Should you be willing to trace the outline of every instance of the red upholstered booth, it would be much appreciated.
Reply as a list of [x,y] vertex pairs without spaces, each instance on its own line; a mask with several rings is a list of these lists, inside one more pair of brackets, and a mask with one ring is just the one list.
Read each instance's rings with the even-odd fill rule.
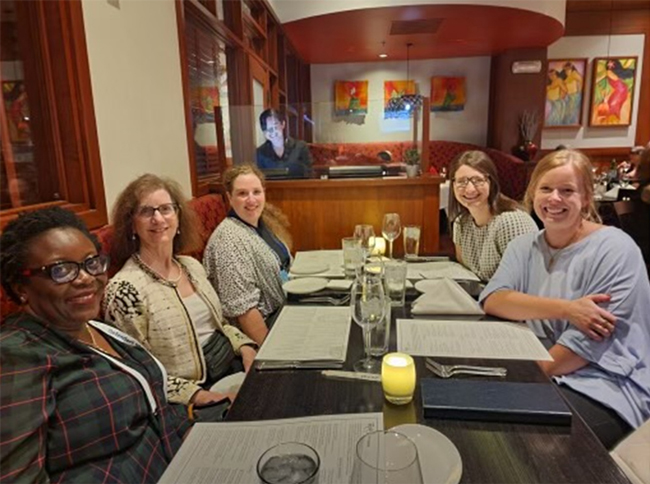
[[[199,228],[202,243],[199,251],[189,254],[202,261],[203,252],[208,239],[216,227],[226,216],[227,210],[222,196],[218,194],[210,194],[190,200],[190,205],[198,215],[199,223]],[[110,254],[113,233],[112,226],[107,225],[92,232],[98,237],[104,252]],[[2,320],[8,315],[18,310],[19,306],[10,300],[0,288],[0,317]],[[121,268],[113,264],[109,268],[109,277],[115,274]]]
[[[493,160],[497,168],[500,182],[503,193],[517,200],[523,199],[529,173],[533,165],[501,151],[471,144],[446,141],[431,141],[429,145],[429,161],[438,171],[443,167],[447,167],[460,154],[468,150],[480,150],[486,152]],[[316,168],[326,166],[380,164],[384,162],[376,156],[383,151],[391,152],[393,162],[401,163],[405,150],[412,146],[412,142],[403,141],[399,142],[340,143],[316,143],[310,144],[310,149]]]

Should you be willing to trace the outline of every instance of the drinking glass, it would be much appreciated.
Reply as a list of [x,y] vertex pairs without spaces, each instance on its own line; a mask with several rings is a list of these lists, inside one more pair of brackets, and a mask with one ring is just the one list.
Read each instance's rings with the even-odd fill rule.
[[384,272],[385,288],[387,297],[390,301],[391,305],[396,306],[403,306],[405,303],[406,281],[407,271],[407,264],[405,261],[397,260],[390,260],[384,266]]
[[365,261],[372,251],[374,247],[375,243],[375,238],[374,229],[372,225],[366,224],[355,225],[354,237],[360,240],[360,243],[364,254],[363,260]]
[[361,437],[356,446],[355,458],[351,482],[355,484],[422,484],[423,481],[417,448],[414,442],[406,436],[398,432],[390,430],[385,431],[381,430],[369,433]]
[[360,325],[363,331],[365,358],[354,364],[354,370],[358,372],[374,373],[378,373],[381,367],[381,363],[372,359],[370,352],[371,342],[371,329],[381,323],[385,315],[386,309],[386,301],[384,293],[382,277],[376,275],[367,273],[361,273],[355,280],[352,286],[350,302],[352,316],[355,322]]
[[419,246],[421,229],[420,226],[409,225],[404,227],[404,247],[405,259],[412,258],[417,258],[419,251]]
[[393,243],[399,236],[401,232],[401,222],[399,214],[395,213],[388,213],[384,215],[382,229],[382,233],[383,237],[389,241],[389,256],[392,260],[393,256]]
[[317,484],[320,465],[320,458],[316,450],[306,444],[298,442],[286,442],[275,445],[262,454],[257,463],[257,473],[261,484],[283,484],[289,482],[297,484]]
[[352,279],[362,267],[362,250],[359,239],[352,237],[342,238],[342,244],[345,276]]

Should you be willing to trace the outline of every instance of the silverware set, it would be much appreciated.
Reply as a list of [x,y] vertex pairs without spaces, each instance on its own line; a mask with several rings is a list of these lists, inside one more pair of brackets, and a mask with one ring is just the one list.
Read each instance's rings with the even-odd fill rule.
[[449,378],[454,376],[463,374],[468,375],[473,375],[499,377],[505,377],[507,373],[506,368],[502,367],[473,366],[471,365],[443,365],[430,358],[425,359],[426,368],[440,378]]
[[329,304],[335,306],[340,306],[349,304],[350,300],[350,296],[349,294],[339,298],[327,296],[320,296],[304,298],[299,301],[302,303],[322,303]]

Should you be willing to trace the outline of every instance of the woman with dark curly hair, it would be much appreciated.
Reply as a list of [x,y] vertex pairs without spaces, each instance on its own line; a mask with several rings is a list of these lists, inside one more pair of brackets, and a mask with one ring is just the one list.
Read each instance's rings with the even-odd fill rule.
[[107,276],[108,258],[101,253],[99,243],[75,214],[58,207],[28,213],[9,223],[1,235],[0,275],[2,286],[10,297],[23,306],[24,310],[11,316],[0,326],[2,346],[2,370],[0,374],[0,482],[156,482],[172,459],[190,425],[186,417],[166,402],[164,368],[136,341],[112,327],[96,321]]
[[[112,216],[115,231],[113,253],[123,267],[109,282],[104,300],[105,317],[149,349],[164,365],[168,373],[168,396],[171,402],[201,407],[223,401],[223,412],[235,396],[210,391],[211,386],[225,376],[250,368],[256,354],[255,343],[236,328],[224,322],[220,300],[207,278],[201,263],[191,257],[177,255],[195,249],[198,226],[195,222],[195,215],[188,205],[180,187],[176,182],[147,173],[131,182],[117,198]],[[215,409],[210,412],[217,419],[223,418]]]

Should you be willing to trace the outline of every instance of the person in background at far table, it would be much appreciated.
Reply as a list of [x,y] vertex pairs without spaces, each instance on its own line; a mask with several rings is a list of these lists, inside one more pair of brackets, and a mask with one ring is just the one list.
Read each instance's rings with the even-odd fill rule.
[[304,141],[294,139],[284,135],[286,124],[284,116],[279,111],[268,109],[261,113],[259,120],[261,128],[267,140],[266,142],[257,148],[256,157],[258,167],[263,170],[268,169],[278,169],[287,168],[289,177],[307,177],[311,175],[312,159],[308,146]]
[[113,210],[114,236],[112,250],[117,263],[123,263],[123,267],[109,282],[104,299],[105,318],[140,342],[162,362],[169,374],[167,388],[170,402],[191,406],[191,416],[197,408],[200,420],[221,420],[233,396],[210,391],[211,386],[223,377],[242,370],[248,371],[256,355],[255,343],[224,320],[219,299],[208,279],[201,263],[192,257],[177,254],[190,251],[197,246],[198,226],[195,215],[188,205],[180,187],[176,182],[146,173],[130,183],[117,198]]
[[452,185],[449,195],[449,215],[453,228],[453,241],[455,245],[457,260],[473,272],[483,281],[487,281],[494,273],[509,242],[520,234],[539,231],[537,226],[529,214],[525,212],[519,204],[501,193],[496,168],[493,162],[486,153],[479,151],[467,151],[454,160],[450,167],[450,178]]
[[185,413],[167,403],[165,388],[165,369],[138,342],[111,326],[96,321],[107,277],[108,257],[101,253],[100,244],[75,214],[58,206],[26,213],[9,223],[1,234],[0,277],[4,290],[23,309],[5,319],[0,327],[2,347],[2,369],[0,376],[0,482],[77,483],[134,483],[157,482],[177,451],[191,425]]
[[262,343],[277,312],[285,302],[282,284],[286,280],[291,261],[290,251],[291,241],[286,217],[276,208],[265,202],[264,176],[257,167],[250,165],[238,165],[227,170],[224,176],[224,185],[231,208],[227,216],[212,234],[205,249],[203,262],[210,280],[217,291],[222,302],[225,316],[236,320],[243,331],[258,344]]
[[611,448],[633,428],[639,427],[650,415],[650,285],[640,251],[632,239],[619,229],[600,225],[593,199],[593,176],[589,159],[580,152],[567,150],[550,153],[537,164],[526,192],[526,204],[534,209],[544,225],[542,232],[523,235],[510,243],[498,269],[479,298],[487,313],[512,320],[525,320],[530,327],[542,329],[553,345],[549,351],[554,360],[538,362],[543,370],[557,382],[562,393],[607,448]]

